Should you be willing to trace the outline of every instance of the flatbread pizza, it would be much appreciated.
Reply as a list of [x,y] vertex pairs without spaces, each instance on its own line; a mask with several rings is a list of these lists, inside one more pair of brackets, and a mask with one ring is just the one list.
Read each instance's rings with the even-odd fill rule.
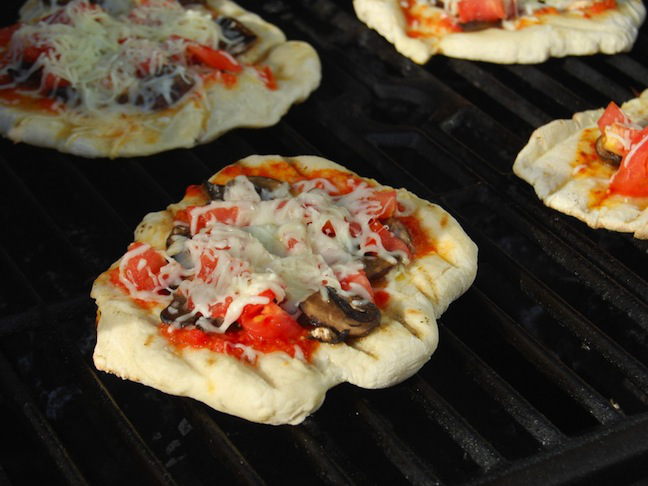
[[499,63],[540,63],[551,57],[603,53],[610,54],[629,50],[635,41],[639,28],[645,17],[645,8],[641,0],[354,0],[353,5],[359,18],[393,44],[400,53],[421,64],[427,62],[432,55],[441,54],[451,57]]
[[135,231],[135,240],[126,253],[95,281],[92,294],[98,306],[97,337],[94,359],[97,368],[169,393],[194,398],[216,409],[253,421],[271,424],[299,423],[322,404],[327,389],[346,381],[365,388],[387,387],[408,378],[423,366],[438,345],[436,318],[473,283],[477,266],[477,248],[452,217],[442,209],[402,189],[395,190],[359,176],[330,161],[317,157],[251,156],[221,170],[202,185],[188,187],[184,199],[160,212],[148,214]]
[[319,85],[321,73],[319,58],[311,46],[303,42],[288,41],[279,29],[228,0],[28,0],[21,10],[20,22],[0,30],[0,132],[11,140],[43,146],[86,157],[121,157],[146,155],[180,147],[190,147],[207,142],[235,127],[261,127],[275,124],[293,103],[302,101]]
[[516,159],[513,167],[514,173],[531,184],[539,198],[548,206],[578,218],[593,228],[604,228],[616,231],[634,233],[635,238],[648,239],[648,89],[641,96],[624,103],[620,108],[613,102],[607,108],[576,113],[571,120],[557,120],[537,129]]

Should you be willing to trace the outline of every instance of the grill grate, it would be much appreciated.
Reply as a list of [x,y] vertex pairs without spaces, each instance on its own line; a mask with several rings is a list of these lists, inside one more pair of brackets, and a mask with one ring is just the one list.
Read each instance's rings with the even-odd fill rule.
[[[542,206],[528,186],[511,174],[511,163],[535,127],[574,112],[623,101],[648,87],[648,67],[641,55],[648,47],[648,30],[644,26],[632,53],[553,60],[537,66],[500,66],[438,57],[422,68],[401,57],[384,40],[355,20],[350,2],[337,0],[240,2],[282,27],[289,37],[311,41],[323,58],[323,86],[304,104],[293,109],[277,126],[263,130],[238,130],[209,145],[134,160],[91,161],[0,140],[0,409],[0,484],[210,484],[214,482],[249,484],[321,483],[328,484],[628,484],[648,479],[648,242],[591,228]],[[174,397],[93,370],[95,308],[88,296],[92,279],[123,253],[141,217],[181,198],[185,187],[207,177],[224,165],[252,153],[319,154],[393,186],[402,186],[449,209],[480,247],[480,270],[475,284],[440,320],[440,346],[430,362],[414,378],[387,390],[364,391],[345,384],[331,390],[321,410],[297,427],[266,427],[218,413],[192,400]],[[3,3],[4,18],[15,17],[19,1]]]

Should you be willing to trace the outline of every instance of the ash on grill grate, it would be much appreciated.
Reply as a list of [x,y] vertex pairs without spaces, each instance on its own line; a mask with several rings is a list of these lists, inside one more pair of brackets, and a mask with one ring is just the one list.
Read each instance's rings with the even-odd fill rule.
[[[648,86],[648,67],[642,55],[648,46],[647,27],[643,27],[636,47],[628,54],[552,60],[537,66],[500,66],[436,57],[426,66],[418,66],[398,55],[386,41],[356,20],[347,0],[274,1],[261,4],[244,0],[242,4],[281,26],[289,37],[311,41],[323,58],[322,87],[304,104],[293,109],[277,126],[262,130],[238,130],[208,145],[131,160],[86,160],[0,140],[0,387],[0,480],[14,484],[211,484],[216,480],[226,483],[427,484],[624,484],[648,479],[648,274],[648,244],[620,234],[594,230],[542,206],[529,187],[511,174],[511,163],[533,129],[551,119],[626,99]],[[142,216],[181,198],[186,185],[197,183],[226,164],[253,153],[320,154],[391,186],[403,186],[450,209],[480,246],[480,269],[475,286],[441,318],[439,350],[417,376],[389,390],[365,391],[346,385],[333,389],[321,410],[298,427],[265,427],[220,414],[190,400],[170,396],[93,370],[94,308],[88,296],[92,279],[122,254]],[[20,2],[2,3],[3,18],[14,18]]]

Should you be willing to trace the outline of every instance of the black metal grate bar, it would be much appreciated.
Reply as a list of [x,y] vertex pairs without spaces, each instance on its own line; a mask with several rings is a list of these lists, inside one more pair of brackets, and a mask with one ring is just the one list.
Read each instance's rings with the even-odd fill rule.
[[210,452],[214,459],[220,462],[224,462],[228,468],[242,484],[253,485],[262,485],[267,484],[249,463],[243,455],[206,411],[204,406],[187,399],[182,400],[184,410],[185,410],[190,420],[200,432]]
[[336,461],[327,450],[325,446],[319,438],[314,438],[306,426],[301,425],[290,428],[289,432],[294,441],[305,451],[308,458],[312,463],[315,472],[318,477],[324,484],[341,485],[347,485],[351,486],[356,484],[353,480]]
[[63,444],[50,425],[14,371],[2,352],[0,352],[0,386],[5,392],[3,393],[14,406],[16,410],[29,424],[32,431],[54,461],[57,467],[68,483],[72,485],[84,485],[88,484]]
[[463,343],[445,326],[440,326],[440,332],[441,338],[446,345],[452,348],[453,353],[457,355],[467,372],[472,376],[475,381],[501,404],[511,416],[545,448],[552,448],[564,442],[565,437],[555,426],[533,407],[512,387],[507,383],[493,370]]
[[[596,484],[595,473],[617,464],[621,464],[630,457],[638,457],[648,452],[648,443],[645,439],[648,434],[648,416],[630,418],[614,427],[604,429],[597,433],[574,439],[569,446],[542,453],[512,466],[509,470],[494,474],[476,483],[484,486],[488,485],[497,486],[531,485],[545,486],[575,484]],[[627,484],[622,474],[615,479],[611,478],[607,484]],[[587,475],[592,478],[588,482]],[[641,481],[635,484],[640,484],[645,481]]]
[[477,464],[486,471],[502,463],[503,459],[490,443],[481,436],[426,382],[421,377],[415,377],[407,386],[410,397],[421,404],[425,409],[431,419],[435,420],[448,434],[471,458]]
[[63,321],[94,309],[94,304],[88,300],[87,295],[83,295],[49,304],[44,304],[40,303],[20,313],[0,318],[0,338],[6,336],[17,333],[21,333],[51,325],[45,317],[54,318],[59,321]]
[[563,67],[565,71],[575,77],[595,90],[603,94],[608,99],[613,100],[619,104],[633,97],[632,92],[616,84],[609,78],[599,72],[583,61],[573,58],[567,58],[564,62]]
[[436,476],[427,464],[419,459],[417,455],[402,441],[399,438],[386,418],[379,413],[372,409],[365,399],[359,398],[354,402],[361,416],[366,422],[370,428],[369,433],[375,442],[379,444],[388,460],[401,471],[403,475],[411,483],[417,485],[442,484]]
[[502,333],[503,337],[513,346],[541,372],[564,390],[590,414],[598,421],[603,424],[619,421],[622,414],[607,400],[599,394],[579,377],[569,368],[556,359],[554,355],[532,336],[519,326],[507,315],[503,312],[478,288],[473,287],[467,293],[491,313],[498,324],[497,330]]
[[113,398],[108,390],[98,378],[94,370],[90,368],[73,343],[66,337],[57,332],[52,332],[53,341],[59,346],[63,354],[64,361],[84,386],[84,391],[88,393],[96,405],[115,426],[115,429],[144,470],[156,484],[173,486],[177,484],[166,468],[151,450]]

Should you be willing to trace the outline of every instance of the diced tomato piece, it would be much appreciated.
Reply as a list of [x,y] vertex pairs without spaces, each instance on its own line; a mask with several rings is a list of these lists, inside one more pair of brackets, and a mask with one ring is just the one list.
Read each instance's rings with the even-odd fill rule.
[[[161,268],[167,264],[166,259],[152,248],[148,248],[146,251],[129,259],[124,270],[124,277],[130,281],[134,285],[137,290],[145,290],[150,291],[156,288],[158,283],[156,278],[159,273]],[[143,243],[134,243],[129,246],[129,251],[133,250],[143,245]]]
[[6,46],[10,42],[13,35],[15,31],[21,27],[21,23],[17,23],[6,27],[0,28],[0,46]]
[[[199,215],[196,225],[196,232],[197,232],[206,227],[209,221],[215,220],[224,223],[235,223],[238,216],[238,207],[232,207],[230,208],[215,208],[203,213]],[[187,209],[189,218],[187,222],[191,222],[191,212],[196,207],[191,207]],[[180,211],[176,215],[176,219],[181,214]]]
[[322,228],[322,232],[326,235],[330,237],[335,237],[336,235],[335,229],[330,221],[327,221]]
[[70,85],[70,82],[51,73],[48,73],[44,78],[42,82],[42,92],[47,93],[57,87],[65,87]]
[[239,73],[243,70],[243,66],[238,63],[235,58],[225,51],[211,48],[207,46],[196,44],[187,44],[187,50],[193,59],[210,67],[220,70],[235,73]]
[[[263,308],[266,304],[249,304],[245,306],[244,311],[247,315],[255,315],[261,312]],[[259,294],[259,296],[268,298],[271,303],[275,301],[276,296],[271,290],[267,289]]]
[[629,151],[625,156],[622,161],[618,171],[612,177],[609,186],[611,192],[633,197],[648,197],[648,127],[646,127],[634,137]]
[[375,232],[380,236],[383,247],[388,251],[404,251],[410,260],[412,256],[410,249],[404,241],[392,234],[385,225],[376,220],[372,220],[369,225],[371,230]]
[[266,339],[280,339],[284,340],[297,338],[303,333],[303,329],[291,316],[275,303],[272,302],[263,306],[246,306],[239,320],[239,322],[246,331],[256,337]]
[[459,20],[463,23],[474,21],[495,21],[507,18],[507,11],[503,0],[460,0],[457,6]]
[[618,106],[615,102],[611,101],[599,119],[597,123],[600,130],[603,135],[605,132],[605,128],[615,122],[628,124],[630,121],[629,119]]
[[32,63],[36,62],[41,55],[48,52],[52,48],[42,46],[38,47],[29,45],[23,49],[23,60],[28,63]]
[[220,303],[210,306],[211,317],[214,318],[224,317],[225,316],[230,305],[233,299],[231,297],[227,297],[224,303]]
[[395,190],[386,190],[384,191],[379,191],[375,192],[371,199],[380,202],[381,206],[380,210],[379,210],[372,214],[375,218],[380,219],[386,219],[392,217],[396,209],[397,205],[397,196]]
[[364,270],[361,270],[359,273],[352,275],[346,277],[340,281],[341,288],[346,291],[351,290],[351,283],[358,284],[365,288],[373,300],[374,298],[374,292]]

